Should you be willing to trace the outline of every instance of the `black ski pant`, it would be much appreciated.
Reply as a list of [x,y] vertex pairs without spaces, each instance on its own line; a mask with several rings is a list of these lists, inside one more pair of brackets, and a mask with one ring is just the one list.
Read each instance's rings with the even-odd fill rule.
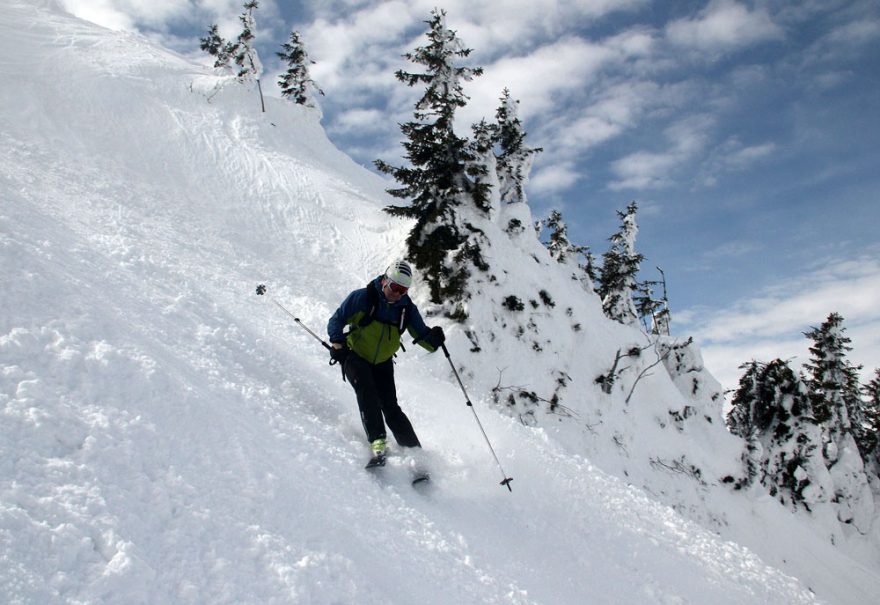
[[394,376],[393,359],[379,364],[372,364],[354,353],[350,353],[344,364],[345,375],[355,391],[362,421],[369,442],[386,438],[386,423],[398,444],[403,447],[422,447],[408,418],[398,404]]

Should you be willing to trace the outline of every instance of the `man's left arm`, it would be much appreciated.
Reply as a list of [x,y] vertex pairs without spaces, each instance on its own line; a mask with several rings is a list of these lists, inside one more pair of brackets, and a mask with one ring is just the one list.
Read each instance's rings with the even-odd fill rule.
[[445,336],[441,327],[437,326],[432,328],[428,328],[416,306],[413,304],[410,309],[408,332],[415,338],[414,342],[420,345],[431,353],[440,348],[445,341]]

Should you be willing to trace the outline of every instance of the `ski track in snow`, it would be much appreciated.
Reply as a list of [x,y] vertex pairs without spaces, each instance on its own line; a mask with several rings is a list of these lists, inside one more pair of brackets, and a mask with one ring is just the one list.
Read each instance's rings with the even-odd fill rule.
[[[30,23],[10,44],[25,47],[35,75],[26,91],[42,110],[7,104],[0,136],[0,216],[4,287],[0,333],[0,600],[9,603],[358,603],[377,598],[390,603],[817,603],[804,585],[597,468],[477,399],[477,410],[514,484],[508,493],[441,356],[409,352],[398,363],[400,398],[429,447],[420,457],[433,474],[428,490],[411,489],[405,460],[395,454],[381,479],[362,471],[366,451],[352,392],[318,344],[254,288],[266,281],[270,295],[322,336],[334,303],[375,275],[401,244],[403,227],[389,228],[378,178],[361,176],[323,139],[303,140],[304,152],[284,153],[290,133],[313,134],[319,127],[302,118],[275,116],[273,125],[251,112],[254,97],[229,87],[208,99],[198,84],[201,69],[130,34],[112,34],[50,11],[15,2],[2,30],[11,37],[10,23]],[[76,83],[69,100],[53,96],[58,88]],[[85,140],[80,134],[105,123],[114,126]]]

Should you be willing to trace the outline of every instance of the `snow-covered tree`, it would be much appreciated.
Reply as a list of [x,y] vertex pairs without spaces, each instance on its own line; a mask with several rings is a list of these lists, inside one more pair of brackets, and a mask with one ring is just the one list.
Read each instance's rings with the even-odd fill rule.
[[852,435],[856,442],[860,456],[864,459],[866,451],[862,447],[866,437],[867,426],[865,403],[862,399],[861,394],[862,389],[859,378],[859,372],[862,366],[854,366],[847,361],[845,371],[846,385],[843,392],[844,401],[850,421]]
[[813,328],[804,334],[814,342],[810,348],[811,360],[805,367],[809,374],[809,385],[817,421],[826,426],[835,441],[841,434],[852,432],[852,426],[850,418],[852,406],[849,401],[852,396],[852,368],[846,358],[846,353],[853,348],[848,345],[851,341],[844,333],[843,319],[838,313],[831,313],[826,321],[818,328]]
[[875,374],[872,380],[867,383],[863,388],[863,391],[867,399],[866,404],[866,409],[875,409],[880,408],[880,369],[875,369]]
[[573,245],[567,236],[567,227],[560,211],[553,209],[544,224],[549,231],[549,238],[545,245],[549,252],[551,257],[559,263],[565,263],[569,261],[575,261],[579,255],[585,251],[585,247]]
[[512,98],[509,90],[505,88],[500,99],[501,103],[496,112],[496,137],[500,151],[497,160],[497,169],[500,188],[500,197],[502,202],[511,203],[526,202],[524,188],[527,183],[533,160],[535,155],[544,150],[540,148],[530,148],[524,144],[526,134],[518,117],[518,107],[519,101]]
[[875,377],[862,388],[865,398],[863,403],[864,435],[860,448],[866,468],[874,475],[880,477],[880,369],[875,369]]
[[643,256],[635,251],[635,242],[638,231],[636,220],[637,202],[631,202],[625,212],[618,211],[618,215],[621,220],[620,230],[610,238],[611,248],[604,255],[599,277],[600,285],[598,293],[602,299],[603,309],[608,317],[626,325],[635,325],[639,320],[632,296],[638,287],[637,276]]
[[400,125],[406,139],[403,143],[410,166],[394,167],[378,159],[375,163],[378,169],[393,176],[401,186],[388,192],[395,197],[411,200],[408,206],[391,206],[384,209],[392,215],[416,219],[407,239],[408,256],[426,278],[432,302],[446,306],[446,314],[461,318],[461,303],[466,297],[465,288],[471,259],[480,254],[478,246],[468,240],[471,232],[458,215],[455,208],[473,200],[474,188],[467,172],[471,159],[469,141],[456,135],[453,126],[456,111],[466,105],[468,98],[463,92],[462,83],[482,74],[482,69],[457,66],[455,60],[467,58],[472,51],[464,47],[454,31],[447,28],[445,11],[435,9],[428,24],[427,44],[405,55],[408,60],[424,68],[424,72],[414,73],[401,70],[395,73],[398,80],[410,86],[425,85],[425,92],[415,105],[414,120]]
[[835,495],[834,499],[839,520],[846,523],[853,523],[863,531],[867,530],[873,511],[873,501],[856,439],[861,417],[859,395],[857,389],[858,382],[854,378],[855,368],[846,360],[850,339],[844,335],[843,317],[836,313],[831,313],[826,321],[818,328],[814,328],[804,334],[814,342],[810,348],[811,360],[805,367],[809,374],[808,383],[815,416],[822,429],[824,459],[834,483]]
[[211,26],[206,37],[200,39],[200,48],[216,58],[214,67],[220,69],[231,69],[231,61],[237,66],[237,77],[242,82],[256,82],[260,97],[262,109],[265,113],[265,106],[260,83],[260,78],[263,68],[256,50],[253,46],[254,34],[256,27],[253,13],[258,7],[258,0],[249,0],[243,6],[244,11],[239,17],[243,27],[242,31],[238,36],[236,42],[226,41],[219,35],[217,25]]
[[[596,276],[593,264],[594,260],[588,246],[576,245],[568,239],[567,226],[560,211],[553,209],[546,219],[536,221],[535,226],[539,240],[545,229],[549,232],[548,239],[542,242],[549,252],[551,257],[559,263],[565,265],[569,265],[575,269],[572,274],[572,279],[581,283],[587,292],[593,292]],[[582,256],[584,260],[582,264],[580,260]]]
[[[634,302],[638,316],[645,322],[646,331],[656,335],[670,335],[670,327],[671,315],[669,307],[665,275],[660,267],[656,267],[661,274],[661,280],[648,280],[638,283],[637,292],[634,298]],[[656,286],[662,286],[662,297],[658,299],[655,295]]]
[[215,24],[209,28],[207,36],[200,39],[200,48],[215,58],[214,68],[219,69],[229,69],[232,58],[237,50],[237,46],[233,43],[227,41],[220,36],[218,30],[218,26]]
[[598,273],[595,262],[595,257],[587,245],[584,252],[585,261],[582,266],[585,276],[585,282],[589,285],[588,290],[593,291],[598,280]]
[[233,53],[233,59],[239,70],[237,75],[240,81],[245,82],[255,81],[260,95],[262,109],[265,113],[265,106],[260,83],[263,67],[256,50],[253,45],[256,29],[256,25],[254,17],[254,12],[259,6],[258,0],[248,0],[243,6],[244,12],[238,17],[242,24],[242,31],[239,35]]
[[287,65],[287,70],[280,75],[278,82],[283,97],[301,105],[309,107],[317,107],[314,98],[314,93],[325,95],[322,91],[310,77],[309,66],[314,63],[309,58],[298,31],[292,31],[288,41],[282,45],[283,51],[275,54]]
[[738,488],[748,487],[757,481],[764,485],[772,495],[788,506],[802,505],[809,510],[814,505],[828,500],[830,481],[821,456],[821,433],[813,418],[806,387],[785,361],[778,359],[766,364],[753,361],[745,366],[746,371],[740,380],[739,387],[732,401],[732,407],[727,417],[727,423],[732,433],[743,438],[745,443],[742,457],[745,475],[737,484]]
[[478,210],[490,216],[494,208],[492,201],[493,188],[497,188],[496,160],[493,150],[493,128],[482,119],[478,124],[472,126],[473,137],[469,144],[469,151],[466,163],[466,172],[472,181],[471,196],[474,205]]
[[730,432],[741,437],[747,436],[755,425],[759,423],[758,415],[760,393],[759,388],[759,381],[764,365],[754,360],[739,367],[746,370],[739,380],[739,385],[732,402],[732,406],[726,417],[726,424]]
[[254,17],[254,11],[259,8],[258,0],[250,0],[243,5],[244,11],[239,17],[243,28],[237,39],[237,46],[233,58],[235,63],[239,68],[238,77],[243,80],[258,80],[262,74],[262,65],[257,52],[253,45],[256,29],[256,25]]
[[760,434],[759,425],[769,425],[768,419],[761,417],[767,412],[760,402],[761,395],[759,385],[763,367],[756,360],[740,367],[747,370],[739,380],[739,386],[734,396],[731,408],[726,418],[727,426],[732,433],[743,438],[746,441],[742,459],[746,476],[737,483],[738,488],[747,487],[756,482],[761,482],[763,478],[763,469],[762,458],[764,453],[760,441]]

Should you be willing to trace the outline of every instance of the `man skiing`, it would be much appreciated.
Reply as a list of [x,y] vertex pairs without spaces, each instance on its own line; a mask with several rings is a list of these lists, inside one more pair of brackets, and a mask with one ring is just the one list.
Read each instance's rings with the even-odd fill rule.
[[[444,343],[445,337],[441,327],[428,328],[407,292],[412,283],[412,268],[406,260],[397,260],[364,288],[351,292],[329,320],[327,329],[331,346],[331,359],[342,366],[343,374],[354,388],[362,421],[373,456],[367,467],[384,466],[386,447],[386,423],[400,447],[422,447],[410,421],[398,404],[394,377],[393,356],[401,346],[400,337],[405,330],[415,337],[415,342],[432,352]],[[350,330],[344,334],[345,326],[350,326]]]

